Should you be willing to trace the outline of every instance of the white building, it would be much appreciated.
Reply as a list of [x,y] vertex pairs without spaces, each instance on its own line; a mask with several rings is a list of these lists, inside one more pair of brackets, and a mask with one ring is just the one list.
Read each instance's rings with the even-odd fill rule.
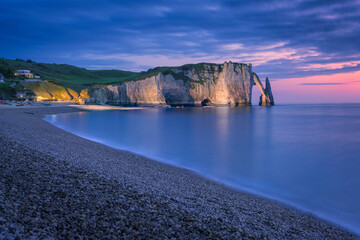
[[31,72],[30,70],[16,70],[18,71],[14,74],[17,76],[24,76],[28,78],[33,78],[34,76]]

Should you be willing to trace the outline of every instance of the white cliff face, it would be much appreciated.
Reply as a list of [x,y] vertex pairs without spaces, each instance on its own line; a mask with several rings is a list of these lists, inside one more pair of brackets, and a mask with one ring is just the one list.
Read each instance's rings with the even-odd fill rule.
[[267,76],[265,82],[266,83],[265,92],[268,97],[269,103],[268,101],[268,105],[275,105],[274,102],[274,100],[271,88],[270,82]]
[[260,80],[256,74],[254,72],[254,82],[259,88],[262,94],[261,94],[260,98],[259,105],[264,106],[270,106],[275,105],[274,102],[273,96],[269,79],[266,76],[266,85],[265,90]]
[[226,105],[251,105],[252,86],[254,85],[254,79],[251,65],[242,64],[236,63],[226,62],[222,65],[210,64],[187,65],[182,67],[170,69],[171,71],[159,72],[152,76],[141,80],[123,83],[116,85],[110,85],[99,88],[95,88],[90,91],[90,97],[85,101],[88,103],[101,103],[127,105],[199,105],[203,104]]

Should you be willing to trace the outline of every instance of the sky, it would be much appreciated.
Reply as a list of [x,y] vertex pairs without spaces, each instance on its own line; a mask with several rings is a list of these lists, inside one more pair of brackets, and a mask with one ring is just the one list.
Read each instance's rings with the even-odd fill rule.
[[360,102],[360,0],[325,0],[321,1],[305,0],[259,0],[255,1],[231,0],[136,0],[130,1],[106,0],[0,0],[0,57],[11,59],[30,59],[38,62],[71,64],[89,69],[118,69],[136,71],[141,71],[158,66],[176,66],[189,63],[209,62],[218,63],[229,61],[253,64],[253,69],[263,81],[266,76],[271,80],[276,102],[284,103],[305,102],[310,103],[331,102]]

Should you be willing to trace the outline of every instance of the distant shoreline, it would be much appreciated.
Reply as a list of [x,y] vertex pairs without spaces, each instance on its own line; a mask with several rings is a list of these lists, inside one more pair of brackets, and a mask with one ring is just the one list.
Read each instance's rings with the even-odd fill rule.
[[[142,205],[141,214],[142,218],[148,219],[139,231],[129,230],[128,223],[119,223],[119,228],[111,228],[118,236],[177,237],[184,237],[189,236],[193,237],[254,238],[267,237],[285,239],[324,239],[328,238],[337,239],[357,239],[358,236],[353,235],[297,210],[267,199],[232,189],[216,182],[204,178],[190,171],[165,164],[131,153],[114,149],[101,144],[84,139],[62,130],[42,120],[44,115],[72,112],[95,110],[90,108],[80,110],[72,107],[36,107],[32,108],[18,108],[8,109],[0,108],[0,119],[1,125],[0,136],[7,142],[17,142],[16,149],[36,149],[34,156],[30,155],[35,158],[40,154],[46,159],[53,164],[65,162],[76,168],[94,174],[96,179],[103,177],[112,181],[104,183],[104,187],[113,184],[122,186],[123,195],[128,196],[129,191],[136,191],[137,197],[132,199],[127,198],[122,201],[133,203],[135,207]],[[155,201],[171,208],[161,213],[157,218],[150,218],[158,208],[154,208]],[[90,194],[89,190],[73,187],[73,191],[84,197]],[[124,215],[132,223],[137,224],[132,212]],[[62,236],[49,226],[49,235]],[[143,202],[139,205],[139,196],[145,196],[149,202]],[[185,221],[183,217],[194,215],[195,219]],[[6,147],[4,156],[14,154]],[[156,233],[152,232],[155,227],[163,230]],[[54,177],[61,178],[61,174],[55,171]],[[159,216],[163,216],[164,222],[160,221]],[[125,235],[135,232],[139,235]],[[77,178],[81,179],[85,177],[80,174]],[[171,231],[164,223],[170,224]],[[87,217],[85,222],[90,221],[91,217]],[[115,221],[109,218],[108,222]],[[75,225],[69,227],[76,229]],[[22,159],[12,158],[18,161]],[[17,219],[11,219],[13,223]],[[40,207],[43,202],[39,201]]]
[[19,106],[18,107],[16,103],[11,103],[11,105],[8,104],[4,105],[0,105],[0,109],[27,109],[40,108],[69,107],[77,109],[80,111],[84,110],[93,111],[114,110],[126,110],[141,109],[141,107],[126,107],[107,105],[84,104],[75,104],[72,102],[24,102],[23,105]]

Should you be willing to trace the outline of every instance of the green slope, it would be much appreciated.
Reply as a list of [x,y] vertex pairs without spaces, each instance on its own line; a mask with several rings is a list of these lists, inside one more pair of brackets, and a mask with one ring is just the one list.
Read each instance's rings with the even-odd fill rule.
[[159,67],[138,73],[134,72],[119,70],[87,70],[87,69],[65,64],[58,64],[38,63],[28,60],[27,61],[16,59],[18,60],[11,60],[0,58],[0,73],[2,73],[8,78],[12,78],[17,69],[25,69],[29,70],[36,75],[39,75],[43,78],[54,81],[62,85],[73,87],[73,85],[83,85],[102,84],[117,83],[125,81],[134,81],[139,80],[156,75],[161,72],[165,74],[172,74],[177,79],[181,79],[187,81],[193,81],[182,74],[176,74],[171,70],[179,69],[183,70],[192,69],[200,73],[204,68],[204,64],[211,65],[211,69],[218,67],[220,65],[206,63],[188,64],[178,67]]
[[[201,63],[195,64],[188,64],[178,67],[158,67],[141,72],[140,73],[120,70],[87,70],[87,69],[65,64],[59,64],[37,63],[29,60],[25,61],[19,59],[15,60],[11,60],[0,58],[0,73],[3,73],[7,78],[11,78],[17,69],[25,69],[29,70],[36,75],[39,75],[43,78],[61,83],[78,84],[102,84],[115,83],[125,81],[134,81],[143,79],[147,77],[153,76],[161,72],[167,74],[173,70],[178,69],[185,70],[192,69],[196,71],[202,72],[205,64],[211,66],[211,69],[218,67],[218,64]],[[185,77],[177,76],[180,78],[185,78],[182,80],[190,80]]]
[[[134,72],[118,70],[87,70],[87,69],[65,64],[57,64],[39,63],[29,60],[25,61],[20,59],[11,60],[0,58],[0,72],[8,79],[12,79],[12,84],[16,83],[15,89],[5,84],[0,85],[0,98],[11,99],[17,91],[30,90],[36,94],[36,96],[46,99],[67,100],[75,100],[79,98],[83,98],[86,94],[86,89],[108,84],[113,84],[130,81],[137,81],[154,76],[160,73],[172,75],[175,79],[190,82],[195,82],[203,84],[205,71],[212,73],[222,65],[208,63],[188,64],[177,67],[159,67],[138,73]],[[38,75],[49,82],[28,82],[22,83],[19,81],[25,78],[20,76],[15,77],[14,73],[20,69],[30,70],[34,75]],[[193,71],[197,75],[197,79],[191,79],[182,73],[189,70]]]
[[74,85],[105,84],[119,82],[136,77],[140,73],[118,70],[89,70],[82,68],[70,65],[64,64],[56,64],[38,63],[30,61],[19,60],[12,60],[4,59],[0,58],[0,73],[4,74],[6,78],[12,78],[15,76],[13,74],[19,69],[25,69],[29,70],[36,75],[40,75],[43,79],[52,80],[60,84],[65,86],[74,87]]
[[16,92],[15,88],[9,86],[11,85],[7,83],[0,83],[0,100],[4,99],[8,99],[11,100],[16,99]]

